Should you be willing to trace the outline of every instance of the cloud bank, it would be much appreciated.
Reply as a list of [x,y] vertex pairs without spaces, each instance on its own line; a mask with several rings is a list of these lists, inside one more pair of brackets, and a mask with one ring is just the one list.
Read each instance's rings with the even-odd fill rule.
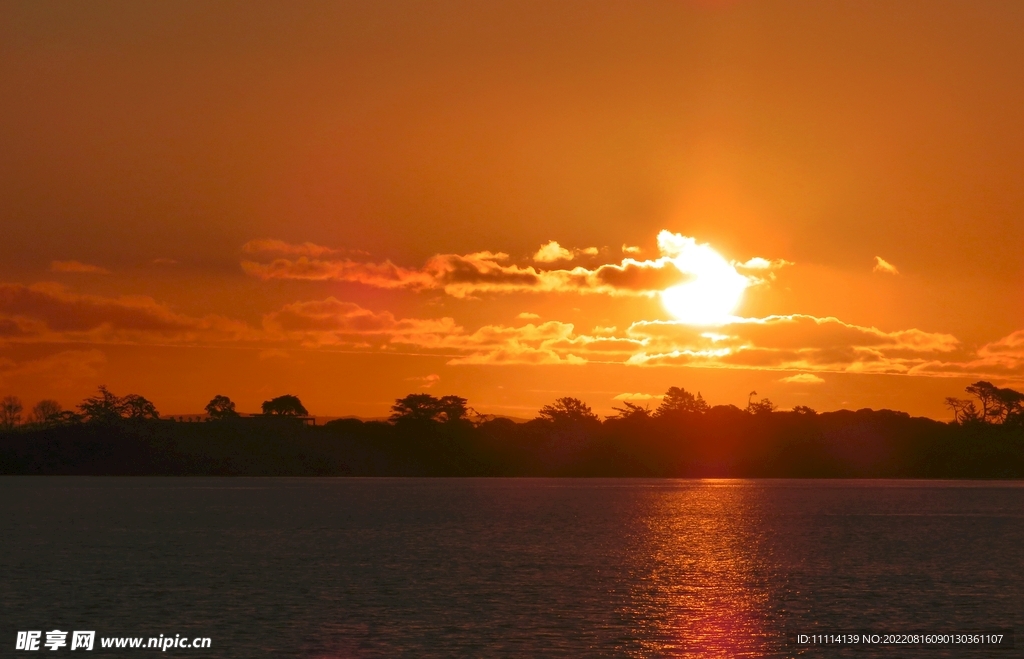
[[[469,254],[437,254],[419,268],[399,266],[388,260],[380,262],[317,258],[326,254],[303,245],[290,245],[276,241],[250,241],[245,251],[256,254],[265,244],[273,243],[278,254],[298,255],[294,258],[281,257],[267,261],[245,260],[241,265],[244,272],[262,280],[297,280],[350,282],[383,289],[405,289],[417,291],[439,290],[453,297],[464,298],[485,294],[529,293],[569,293],[651,297],[670,287],[687,282],[694,276],[693,260],[702,258],[702,249],[708,249],[688,237],[662,230],[657,239],[662,256],[656,259],[638,260],[632,257],[590,268],[583,267],[543,269],[533,265],[520,265],[510,262],[509,255],[503,252],[482,251]],[[577,252],[596,256],[598,251],[595,247],[573,252],[562,247],[554,240],[542,246],[533,256],[534,262],[545,263],[571,260]],[[744,278],[752,284],[761,282],[763,273],[790,263],[783,260],[770,260],[756,257],[738,267],[761,271],[758,275],[744,275],[733,269],[736,278]],[[261,248],[251,247],[255,242]]]

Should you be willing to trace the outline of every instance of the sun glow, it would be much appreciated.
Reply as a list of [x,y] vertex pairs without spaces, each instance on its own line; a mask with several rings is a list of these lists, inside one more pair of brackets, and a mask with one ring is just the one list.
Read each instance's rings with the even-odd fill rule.
[[750,281],[707,244],[697,244],[694,239],[662,230],[658,237],[658,243],[662,253],[669,257],[679,270],[691,276],[690,280],[660,292],[664,308],[678,320],[686,324],[708,326],[722,325],[730,322]]

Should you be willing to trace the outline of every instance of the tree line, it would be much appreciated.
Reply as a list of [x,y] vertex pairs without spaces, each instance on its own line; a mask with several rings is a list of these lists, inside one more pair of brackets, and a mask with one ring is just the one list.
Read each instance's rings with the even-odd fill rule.
[[0,474],[156,475],[565,476],[722,477],[829,477],[1024,478],[1024,431],[1019,394],[978,381],[967,387],[972,399],[957,402],[957,418],[947,423],[886,409],[820,412],[802,405],[785,411],[752,390],[744,407],[709,404],[701,394],[671,386],[655,407],[626,400],[602,418],[580,398],[560,397],[541,407],[534,419],[523,422],[476,412],[463,396],[414,393],[395,400],[389,417],[380,420],[336,419],[315,427],[301,423],[265,423],[258,419],[307,417],[308,411],[299,398],[290,394],[266,400],[256,421],[244,419],[228,396],[219,395],[209,400],[206,423],[173,423],[161,417],[152,402],[139,395],[117,396],[104,387],[70,411],[51,404],[35,407],[24,424],[20,422],[17,401],[4,400],[6,427],[0,446]]
[[[0,429],[9,431],[18,427],[31,428],[43,428],[85,423],[109,424],[124,421],[157,420],[161,417],[153,402],[138,394],[116,395],[102,384],[95,395],[87,397],[73,410],[64,409],[58,401],[50,399],[41,400],[23,418],[24,406],[17,396],[9,395],[0,400]],[[307,416],[308,412],[295,395],[283,395],[263,402],[261,407],[263,415],[297,416]],[[224,420],[242,417],[235,409],[235,403],[223,395],[216,395],[204,408],[210,420]]]
[[[138,394],[116,395],[102,384],[95,395],[87,397],[73,410],[63,409],[59,402],[49,399],[40,400],[23,419],[23,404],[17,396],[9,395],[0,400],[0,429],[11,430],[19,426],[48,427],[79,423],[111,423],[124,420],[155,420],[161,417],[153,402]],[[1024,426],[1024,393],[1007,388],[1000,388],[987,381],[977,381],[964,389],[973,399],[945,398],[945,404],[953,413],[952,425],[988,424],[1015,427]],[[456,395],[434,396],[423,393],[414,393],[398,399],[392,407],[389,422],[401,425],[431,423],[453,425],[465,424],[477,425],[493,419],[494,415],[480,414],[468,405],[467,399]],[[712,409],[699,391],[695,394],[681,387],[671,386],[655,409],[625,401],[604,421],[663,419],[687,415],[704,415]],[[534,421],[562,426],[601,423],[600,417],[582,400],[572,397],[561,397],[540,409]],[[264,416],[306,417],[310,414],[296,395],[287,394],[262,402],[261,409]],[[204,408],[209,420],[217,421],[241,418],[234,402],[228,396],[217,394]],[[756,399],[757,391],[749,393],[746,407],[741,409],[733,405],[718,405],[715,409],[740,411],[753,415],[771,414],[780,410],[769,398]],[[790,411],[800,415],[815,415],[817,410],[800,404]]]

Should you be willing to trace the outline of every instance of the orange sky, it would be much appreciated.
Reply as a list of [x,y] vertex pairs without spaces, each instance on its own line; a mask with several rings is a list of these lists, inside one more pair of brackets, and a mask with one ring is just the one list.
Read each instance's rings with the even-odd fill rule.
[[[529,417],[557,395],[578,395],[603,414],[626,395],[653,404],[669,385],[701,391],[710,402],[744,405],[751,389],[787,408],[801,403],[820,409],[887,407],[948,419],[941,400],[977,378],[1024,388],[1024,76],[1024,7],[1015,3],[752,3],[707,1],[688,3],[97,3],[6,2],[0,10],[0,394],[16,393],[29,405],[46,396],[71,407],[98,385],[146,395],[165,413],[197,412],[215,394],[227,394],[246,412],[273,395],[296,393],[316,415],[384,415],[394,398],[413,391],[462,394],[480,411]],[[745,289],[734,316],[697,327],[665,309],[660,290],[695,278],[671,244],[712,247]]]

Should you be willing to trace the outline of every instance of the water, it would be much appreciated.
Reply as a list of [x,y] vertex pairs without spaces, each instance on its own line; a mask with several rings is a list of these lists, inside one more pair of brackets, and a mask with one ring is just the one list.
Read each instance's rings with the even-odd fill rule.
[[[97,636],[207,636],[213,641],[210,650],[170,649],[165,654],[194,657],[640,657],[873,656],[964,656],[966,650],[798,650],[786,644],[785,632],[851,630],[954,632],[998,627],[1024,630],[1024,483],[867,481],[711,481],[534,479],[134,478],[2,477],[0,486],[0,654],[34,655],[14,652],[16,630],[97,630]],[[97,650],[96,655],[149,655],[156,650]],[[1019,657],[1020,649],[966,654]]]

